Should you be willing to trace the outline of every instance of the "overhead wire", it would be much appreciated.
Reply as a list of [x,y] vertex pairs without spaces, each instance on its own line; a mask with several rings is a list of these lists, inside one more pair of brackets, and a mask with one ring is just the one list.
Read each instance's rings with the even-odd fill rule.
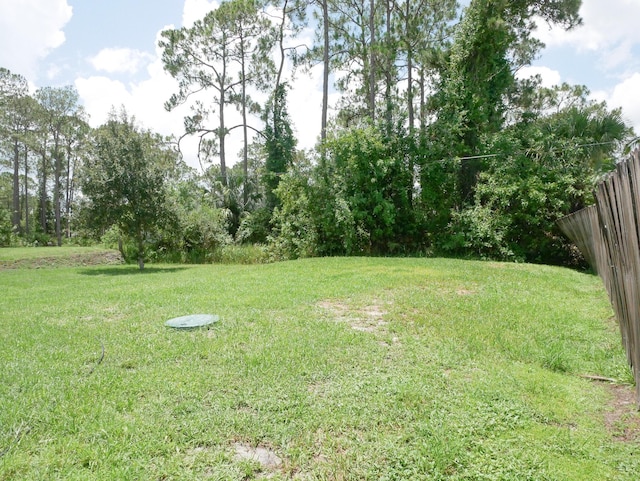
[[[452,157],[445,157],[440,159],[429,161],[436,163],[450,161],[458,161],[479,160],[488,158],[492,158],[509,155],[529,154],[531,152],[523,149],[518,151],[515,151],[508,154],[503,152],[499,153],[482,154],[459,157],[456,156]],[[573,148],[579,148],[600,146],[616,144],[618,141],[607,141],[603,142],[596,142],[574,145]],[[240,179],[244,178],[244,175],[228,174],[225,179]],[[270,172],[269,175],[282,176],[287,174],[287,172]],[[225,177],[220,174],[212,175],[208,175],[215,179],[222,179]],[[551,149],[546,152],[555,152],[563,149]],[[259,180],[259,176],[249,177],[253,180]]]

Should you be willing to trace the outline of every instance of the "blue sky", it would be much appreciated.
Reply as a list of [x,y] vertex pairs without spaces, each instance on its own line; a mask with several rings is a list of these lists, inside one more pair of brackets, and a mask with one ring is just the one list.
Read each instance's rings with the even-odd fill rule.
[[[144,126],[165,134],[180,134],[185,109],[170,113],[164,111],[163,104],[176,89],[175,82],[163,71],[156,45],[159,32],[164,28],[188,25],[217,5],[217,0],[0,0],[0,66],[25,76],[33,87],[74,85],[94,127],[103,122],[112,106],[124,105]],[[604,100],[612,107],[622,107],[626,118],[640,134],[640,29],[637,25],[640,14],[640,0],[584,0],[581,12],[585,24],[571,33],[542,25],[537,34],[548,46],[533,66],[520,72],[522,76],[539,72],[548,86],[563,81],[587,85],[595,99]],[[320,73],[317,69],[309,75],[298,73],[289,97],[290,113],[296,129],[300,148],[312,148],[319,132],[319,115],[309,115],[310,110],[320,109]],[[187,144],[185,149],[187,153],[195,147]],[[306,32],[308,40],[313,32]]]
[[156,0],[152,1],[134,0],[69,0],[65,2],[72,7],[72,15],[68,23],[63,28],[67,40],[39,64],[46,69],[61,65],[64,70],[52,79],[73,82],[77,77],[91,75],[95,69],[87,60],[105,48],[125,48],[153,54],[155,50],[155,41],[157,32],[167,25],[173,24],[180,25],[184,3],[180,0]]

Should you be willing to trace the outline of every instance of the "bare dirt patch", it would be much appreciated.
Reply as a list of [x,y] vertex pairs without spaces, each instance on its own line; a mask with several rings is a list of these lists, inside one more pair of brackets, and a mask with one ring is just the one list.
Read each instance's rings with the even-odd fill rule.
[[476,294],[476,291],[468,289],[461,288],[456,290],[456,294],[460,296],[467,296],[471,295]]
[[280,467],[283,461],[275,452],[265,447],[259,446],[255,447],[242,443],[237,443],[234,445],[235,453],[234,458],[238,461],[248,460],[258,462],[263,469],[276,469]]
[[610,404],[610,410],[605,413],[605,423],[614,440],[622,442],[630,442],[640,440],[640,414],[637,409],[637,407],[634,390],[631,386],[611,384],[609,388],[612,398]]
[[387,314],[381,301],[375,300],[372,304],[359,308],[354,308],[340,301],[328,300],[318,302],[318,306],[329,313],[335,322],[345,322],[349,324],[352,329],[363,332],[377,332],[382,330],[389,323],[383,319]]

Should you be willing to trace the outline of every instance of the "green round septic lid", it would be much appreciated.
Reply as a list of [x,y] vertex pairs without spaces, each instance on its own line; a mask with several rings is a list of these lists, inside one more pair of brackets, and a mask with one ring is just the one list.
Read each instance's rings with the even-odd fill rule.
[[205,326],[219,321],[219,316],[215,315],[205,314],[197,314],[191,315],[183,316],[171,319],[166,322],[165,325],[170,327],[177,328],[193,328]]

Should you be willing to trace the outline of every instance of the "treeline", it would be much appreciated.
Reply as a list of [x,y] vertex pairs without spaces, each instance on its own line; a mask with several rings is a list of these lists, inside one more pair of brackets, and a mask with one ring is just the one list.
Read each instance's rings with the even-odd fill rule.
[[[5,242],[62,242],[63,238],[124,240],[119,244],[143,265],[144,257],[180,261],[213,260],[221,247],[237,244],[260,244],[274,258],[326,255],[439,254],[562,264],[581,262],[556,225],[557,219],[592,202],[592,187],[608,171],[633,135],[618,111],[591,100],[584,86],[541,87],[541,79],[517,80],[516,71],[531,63],[543,45],[532,36],[535,18],[570,29],[579,24],[579,0],[472,0],[456,23],[460,5],[450,0],[413,0],[281,1],[227,0],[191,27],[164,31],[160,41],[165,69],[178,81],[179,89],[164,104],[168,110],[185,103],[192,108],[174,142],[143,130],[124,112],[115,112],[103,127],[89,130],[73,89],[41,89],[31,97],[21,76],[2,70],[0,97],[2,105],[0,157],[6,165],[0,185],[0,233]],[[299,152],[288,112],[287,94],[294,77],[311,67],[323,69],[322,103],[308,113],[321,119],[321,134],[316,150]],[[199,138],[201,171],[189,170],[180,159],[179,143],[186,135]],[[226,146],[230,135],[242,135],[241,160],[230,167]],[[329,112],[329,93],[333,87],[342,94],[338,106]],[[311,25],[317,33],[313,45],[298,45]]]
[[87,149],[87,140],[90,130],[76,91],[72,87],[56,88],[45,87],[38,90],[30,96],[25,78],[0,67],[0,201],[0,241],[5,245],[11,241],[12,236],[28,242],[61,243],[63,238],[72,235],[71,211],[77,189],[74,176]]

